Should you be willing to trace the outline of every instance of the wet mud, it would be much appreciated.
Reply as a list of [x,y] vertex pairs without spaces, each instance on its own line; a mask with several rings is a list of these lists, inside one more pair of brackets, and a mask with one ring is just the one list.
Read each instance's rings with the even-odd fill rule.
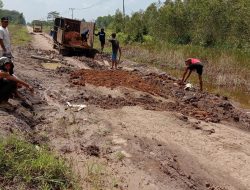
[[[106,109],[116,108],[124,106],[141,106],[146,109],[160,111],[176,111],[188,116],[194,117],[198,119],[208,122],[218,123],[222,121],[241,123],[243,128],[250,130],[250,116],[234,107],[230,102],[227,97],[222,97],[218,95],[215,95],[193,89],[189,91],[184,90],[184,89],[176,84],[176,80],[166,74],[157,74],[155,73],[145,74],[135,71],[127,71],[119,70],[115,71],[109,70],[81,70],[70,73],[70,82],[75,85],[81,85],[83,86],[87,83],[96,86],[102,86],[114,89],[120,87],[128,88],[147,93],[149,95],[143,95],[140,97],[135,98],[126,94],[122,97],[102,96],[97,97],[95,96],[91,96],[81,95],[74,100],[82,99],[91,104],[98,105],[103,108]],[[167,99],[172,99],[173,101],[167,103],[161,100],[157,100],[154,96],[158,96]]]

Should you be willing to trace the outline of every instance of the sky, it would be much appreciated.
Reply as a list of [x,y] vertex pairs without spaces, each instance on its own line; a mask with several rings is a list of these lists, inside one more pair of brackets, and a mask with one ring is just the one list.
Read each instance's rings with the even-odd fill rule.
[[[16,10],[24,14],[25,18],[27,22],[31,22],[33,20],[46,20],[48,12],[52,11],[56,11],[60,13],[60,16],[70,18],[72,17],[72,13],[68,8],[75,8],[74,13],[74,19],[80,19],[84,18],[87,21],[91,21],[95,20],[99,16],[114,15],[116,10],[118,9],[122,10],[123,0],[2,0],[4,5],[4,9],[12,10]],[[158,2],[158,0],[125,0],[125,11],[129,16],[133,12],[135,12],[141,9],[145,10],[151,3]]]

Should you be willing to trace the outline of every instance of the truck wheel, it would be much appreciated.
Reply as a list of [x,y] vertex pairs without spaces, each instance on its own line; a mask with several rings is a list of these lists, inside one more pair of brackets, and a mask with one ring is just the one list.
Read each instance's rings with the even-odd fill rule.
[[68,55],[68,51],[65,49],[60,48],[59,53],[60,54],[64,56],[67,56]]
[[55,44],[53,44],[53,49],[57,49],[57,45]]

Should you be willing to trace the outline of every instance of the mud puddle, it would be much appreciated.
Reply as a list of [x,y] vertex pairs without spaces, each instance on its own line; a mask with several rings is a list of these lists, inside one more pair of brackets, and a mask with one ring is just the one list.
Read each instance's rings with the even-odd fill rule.
[[61,67],[64,66],[60,63],[41,63],[42,65],[45,69],[56,70],[56,69]]

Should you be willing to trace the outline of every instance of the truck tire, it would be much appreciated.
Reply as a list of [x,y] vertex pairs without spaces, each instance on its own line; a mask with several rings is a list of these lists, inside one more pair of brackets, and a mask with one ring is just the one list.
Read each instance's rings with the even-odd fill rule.
[[67,49],[64,49],[60,47],[59,50],[59,54],[64,55],[62,56],[67,56],[68,54],[68,53]]
[[57,46],[54,42],[53,47],[53,49],[57,49]]

